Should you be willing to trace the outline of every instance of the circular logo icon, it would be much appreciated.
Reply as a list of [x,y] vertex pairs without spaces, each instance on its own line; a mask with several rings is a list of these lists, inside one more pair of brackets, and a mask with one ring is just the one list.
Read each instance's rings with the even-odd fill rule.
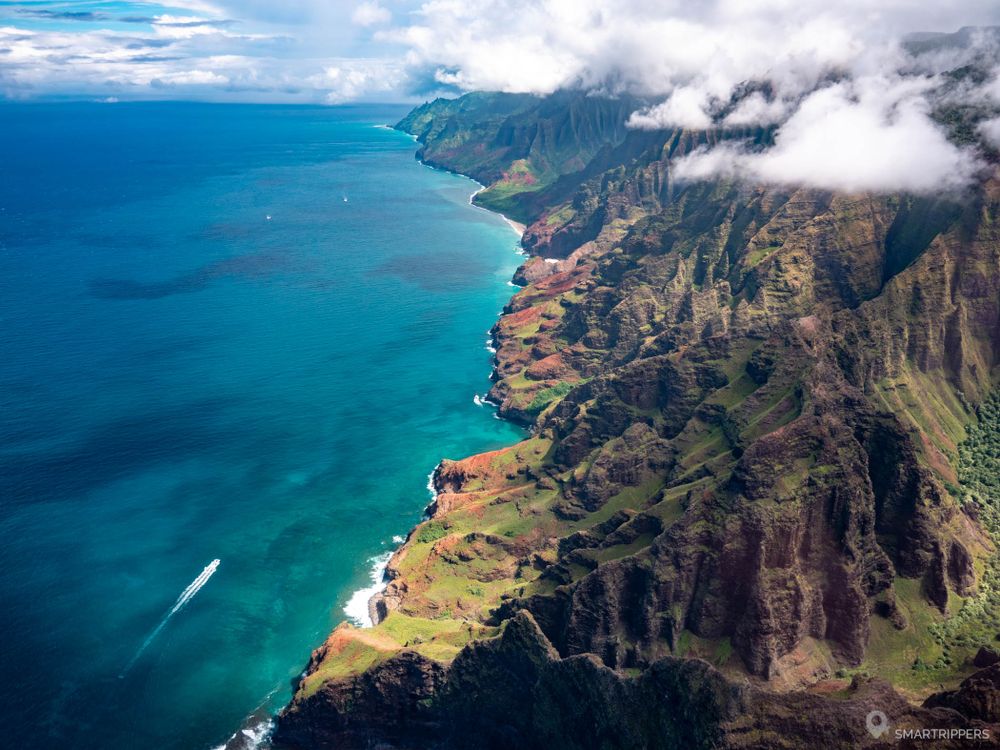
[[870,711],[866,718],[866,726],[869,733],[877,739],[889,730],[889,723],[887,715],[883,711],[877,710]]

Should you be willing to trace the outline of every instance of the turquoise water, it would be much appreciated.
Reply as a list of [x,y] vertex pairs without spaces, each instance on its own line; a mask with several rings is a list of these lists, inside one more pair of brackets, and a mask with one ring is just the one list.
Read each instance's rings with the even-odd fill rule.
[[22,748],[208,748],[224,742],[255,709],[280,707],[313,649],[340,620],[352,590],[369,585],[370,561],[419,520],[427,498],[426,476],[441,457],[457,457],[511,443],[520,433],[472,400],[490,385],[486,332],[509,295],[517,237],[501,218],[468,205],[474,183],[417,164],[411,138],[377,125],[398,119],[406,108],[312,108],[159,104],[0,104],[0,574],[4,745]]

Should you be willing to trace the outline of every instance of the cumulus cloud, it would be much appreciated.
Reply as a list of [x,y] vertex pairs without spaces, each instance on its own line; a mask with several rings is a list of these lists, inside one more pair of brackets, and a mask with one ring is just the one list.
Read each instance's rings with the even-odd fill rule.
[[391,92],[399,86],[402,74],[397,65],[379,60],[368,60],[346,59],[325,68],[323,72],[311,81],[316,87],[326,91],[325,102],[331,104],[337,104],[357,99],[361,95],[369,95],[380,92]]
[[[0,27],[0,48],[4,48],[2,86],[8,96],[14,97],[52,90],[69,90],[79,93],[133,93],[142,96],[145,89],[151,95],[164,88],[176,87],[191,91],[207,88],[214,91],[252,79],[257,68],[256,61],[240,53],[248,42],[267,45],[269,38],[235,35],[214,26],[198,24],[180,27],[184,33],[161,33],[159,28],[149,34],[102,31],[75,33],[56,31],[30,31],[9,27]],[[198,54],[192,54],[193,37],[198,37]]]
[[[379,96],[389,99],[399,98],[400,78],[397,61],[387,60],[376,66],[369,57],[338,55],[326,42],[336,34],[307,23],[313,16],[309,1],[288,0],[280,5],[291,13],[278,21],[271,19],[274,3],[260,8],[261,16],[241,16],[256,0],[220,0],[218,4],[191,0],[173,0],[165,5],[134,0],[85,12],[22,7],[0,8],[0,97],[27,98],[57,93],[98,98],[185,98],[218,100],[335,102]],[[339,7],[341,23],[334,28],[342,33],[357,2],[334,0],[324,4],[323,13]],[[333,69],[341,71],[337,76],[327,73]],[[324,44],[314,43],[318,33]]]
[[356,7],[351,17],[354,23],[361,26],[371,26],[385,24],[391,21],[392,15],[388,9],[376,2],[363,2]]
[[780,122],[785,118],[789,110],[789,104],[781,99],[773,98],[769,100],[761,92],[754,92],[741,100],[724,118],[722,124],[729,127],[755,124],[768,125]]
[[979,130],[990,145],[997,149],[1000,149],[1000,117],[996,117],[983,122],[979,125]]
[[971,153],[960,149],[947,140],[941,128],[928,118],[928,104],[908,81],[889,81],[875,77],[821,89],[808,96],[778,132],[774,148],[758,156],[754,171],[763,181],[814,184],[848,191],[905,189],[922,192],[962,187],[972,176],[977,163]]
[[656,129],[677,127],[695,129],[703,129],[712,125],[712,119],[708,112],[709,93],[689,85],[676,88],[665,101],[647,109],[635,112],[630,117],[627,124],[631,127],[646,129]]
[[621,0],[609,6],[604,0],[428,0],[411,14],[412,23],[384,34],[407,47],[409,64],[433,73],[423,77],[455,81],[464,88],[547,93],[558,87],[577,86],[662,95],[693,81],[713,95],[722,95],[740,81],[767,75],[787,87],[809,88],[830,69],[853,67],[869,47],[882,45],[908,31],[953,31],[957,25],[999,23],[1000,13],[995,2],[983,0],[929,4],[916,0],[845,0],[836,4],[820,0],[710,0],[694,3],[683,0]]
[[927,116],[926,101],[919,95],[927,82],[891,81],[876,77],[827,86],[807,96],[776,134],[774,147],[755,153],[733,142],[708,150],[699,150],[675,162],[675,175],[681,179],[702,179],[715,176],[742,177],[761,182],[811,185],[850,192],[906,190],[921,193],[960,188],[972,178],[978,165],[973,153],[955,146]]
[[229,83],[229,78],[216,72],[207,70],[196,70],[172,71],[165,74],[152,80],[158,85],[212,85]]

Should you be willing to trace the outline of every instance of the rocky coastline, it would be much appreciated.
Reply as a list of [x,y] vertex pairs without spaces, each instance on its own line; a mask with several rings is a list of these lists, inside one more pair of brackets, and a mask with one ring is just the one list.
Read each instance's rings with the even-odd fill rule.
[[[286,748],[667,748],[921,747],[920,732],[941,730],[934,747],[994,748],[1000,736],[998,517],[995,486],[979,482],[969,451],[1000,434],[990,395],[1000,379],[1000,174],[985,175],[973,196],[931,200],[712,183],[676,185],[669,160],[729,132],[628,132],[622,115],[633,103],[562,94],[548,98],[479,94],[417,107],[398,127],[417,136],[423,162],[469,175],[487,186],[474,201],[526,224],[523,241],[529,256],[514,277],[519,289],[490,333],[495,353],[490,396],[501,416],[531,427],[531,437],[509,448],[438,464],[431,478],[436,497],[386,566],[387,586],[368,602],[375,629],[341,625],[313,655],[292,703],[279,717],[275,743]],[[894,732],[882,736],[867,727],[872,712],[882,713]]]

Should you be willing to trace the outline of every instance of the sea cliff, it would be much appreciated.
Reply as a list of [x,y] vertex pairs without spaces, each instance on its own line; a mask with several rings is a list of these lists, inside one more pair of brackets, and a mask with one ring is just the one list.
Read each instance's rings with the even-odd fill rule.
[[440,464],[432,477],[437,499],[388,564],[389,586],[372,604],[379,623],[369,630],[342,624],[313,655],[292,703],[279,718],[276,742],[286,747],[694,747],[909,746],[865,728],[871,711],[884,712],[894,730],[955,729],[966,733],[936,747],[992,747],[1000,735],[1000,581],[997,470],[1000,466],[1000,411],[994,391],[1000,378],[1000,176],[992,152],[979,182],[966,193],[931,198],[899,194],[847,194],[719,180],[677,182],[672,162],[702,145],[736,137],[767,143],[768,130],[635,131],[624,125],[636,102],[561,92],[548,98],[479,93],[419,106],[397,126],[417,136],[425,163],[468,174],[486,185],[475,201],[527,225],[523,243],[530,256],[514,277],[521,286],[493,330],[496,359],[490,396],[503,416],[531,426],[532,436],[510,448]]

